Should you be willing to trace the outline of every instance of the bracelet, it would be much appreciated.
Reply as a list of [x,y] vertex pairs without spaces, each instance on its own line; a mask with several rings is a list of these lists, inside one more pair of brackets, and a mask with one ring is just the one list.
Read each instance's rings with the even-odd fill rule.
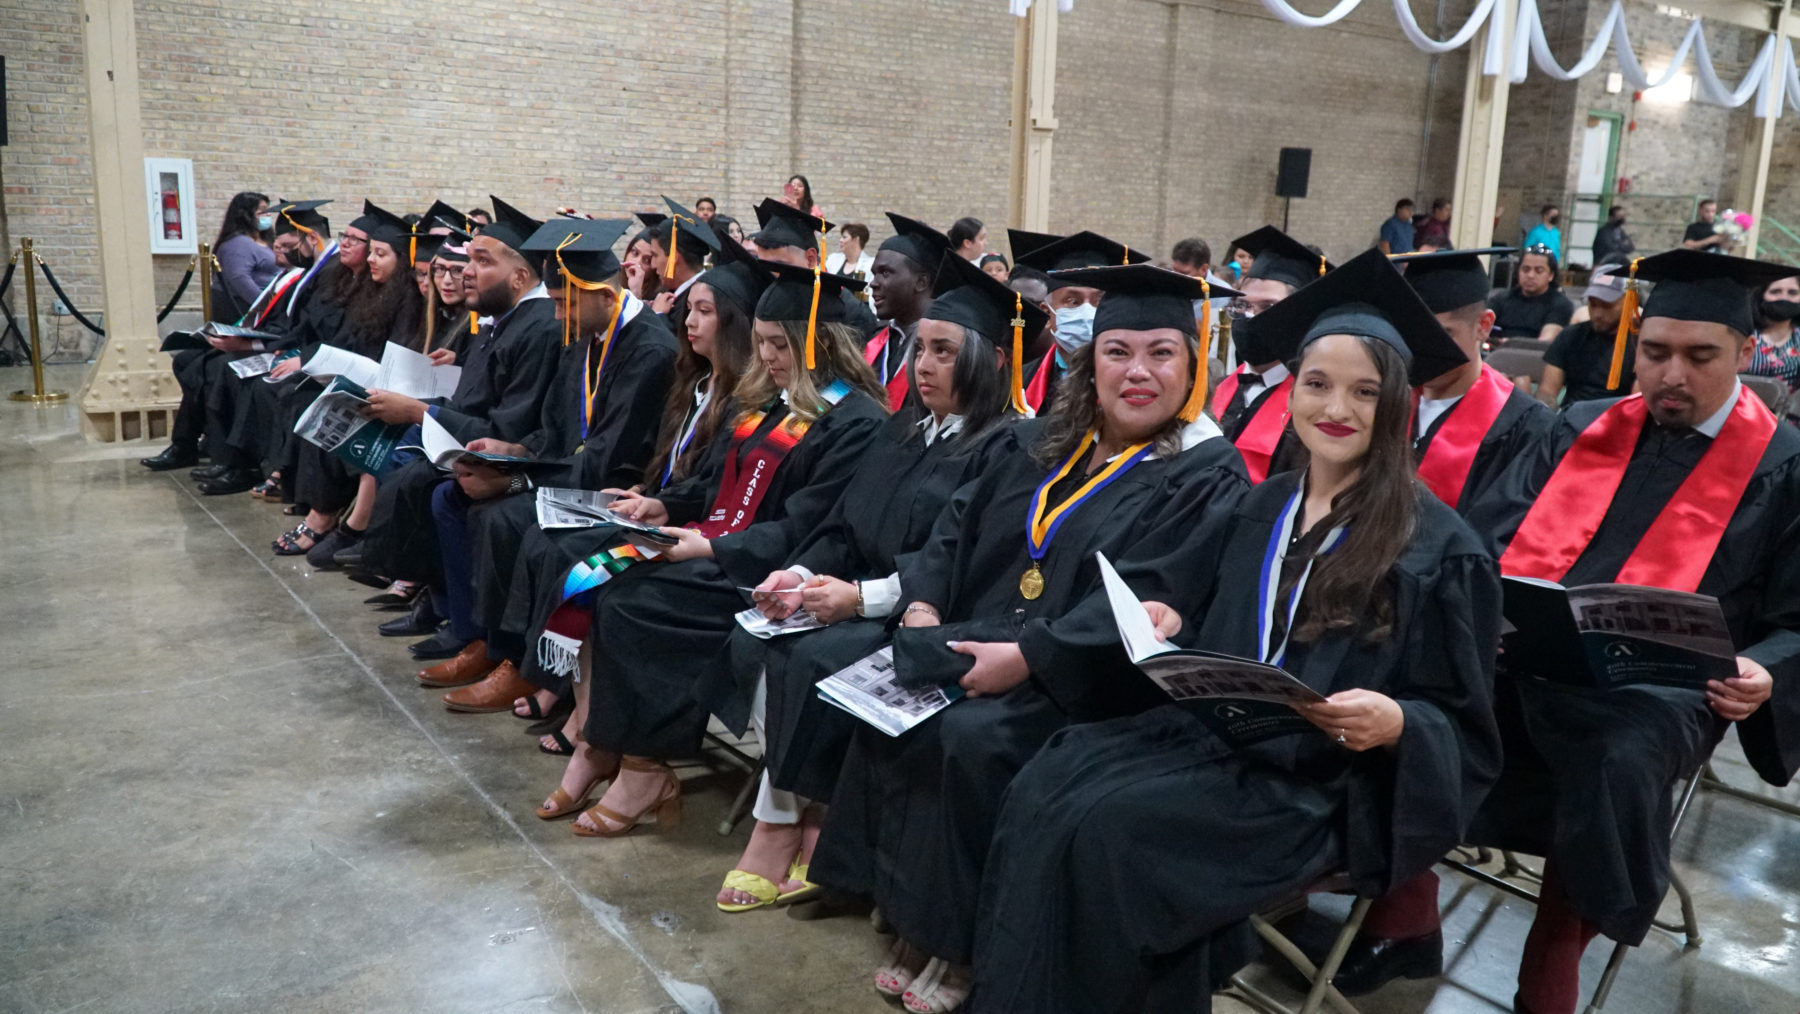
[[912,603],[903,611],[903,615],[909,615],[915,612],[927,612],[935,618],[942,619],[936,608],[927,604],[919,603]]

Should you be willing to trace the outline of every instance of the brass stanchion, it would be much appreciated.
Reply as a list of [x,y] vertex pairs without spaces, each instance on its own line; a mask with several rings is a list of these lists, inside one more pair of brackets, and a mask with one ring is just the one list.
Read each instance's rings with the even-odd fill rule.
[[24,237],[21,241],[20,257],[24,274],[25,298],[25,315],[27,319],[33,375],[33,391],[13,391],[9,396],[12,401],[42,404],[65,401],[70,397],[66,391],[46,391],[44,382],[39,319],[37,313],[35,276],[37,261],[32,239]]
[[201,241],[198,245],[197,261],[203,314],[203,324],[212,320],[212,299],[211,284],[214,261],[209,244]]

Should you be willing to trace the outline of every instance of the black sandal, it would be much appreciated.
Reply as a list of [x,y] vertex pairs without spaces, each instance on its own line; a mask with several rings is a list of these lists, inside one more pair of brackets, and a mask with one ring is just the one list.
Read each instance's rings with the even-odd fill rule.
[[574,746],[563,734],[560,729],[551,731],[547,734],[556,742],[558,749],[547,749],[540,740],[538,748],[541,752],[559,756],[574,756]]
[[289,503],[283,507],[282,514],[286,516],[304,516],[310,513],[310,509],[308,505],[297,503]]
[[[527,733],[536,736],[544,735],[562,728],[567,718],[575,708],[572,696],[558,697],[557,702],[550,707],[543,717],[536,720],[527,728]],[[515,711],[514,716],[526,721],[525,716],[518,716]]]
[[293,556],[306,554],[313,546],[300,546],[298,540],[302,538],[310,539],[315,546],[325,534],[314,530],[304,523],[292,530],[283,534],[271,543],[274,553],[279,556]]

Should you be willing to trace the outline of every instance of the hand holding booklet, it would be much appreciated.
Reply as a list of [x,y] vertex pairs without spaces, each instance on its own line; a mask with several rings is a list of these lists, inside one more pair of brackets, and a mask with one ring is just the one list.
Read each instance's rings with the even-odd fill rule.
[[295,434],[325,451],[337,455],[362,472],[373,474],[383,470],[405,431],[404,426],[385,424],[364,415],[369,392],[342,376],[337,376],[301,415],[294,428]]
[[1566,684],[1601,689],[1643,683],[1703,689],[1708,680],[1722,680],[1737,676],[1734,645],[1719,601],[1709,596],[1645,586],[1602,584],[1566,588],[1549,581],[1511,576],[1503,578],[1503,611],[1510,628],[1503,637],[1507,670]]
[[909,690],[896,683],[892,646],[884,647],[816,684],[821,699],[853,715],[890,736],[897,736],[915,727],[963,696],[963,690],[956,685]]
[[164,338],[160,346],[160,351],[170,352],[212,349],[212,345],[207,337],[237,338],[268,343],[280,341],[280,336],[252,329],[215,322],[208,322],[197,329],[182,331],[173,331]]
[[611,526],[637,534],[650,541],[664,545],[675,545],[679,540],[659,527],[645,524],[610,510],[607,505],[617,499],[615,494],[582,489],[539,487],[537,491],[536,507],[538,523],[544,530]]
[[334,376],[346,378],[362,389],[386,391],[421,400],[446,398],[454,393],[460,378],[461,367],[434,364],[429,357],[390,342],[385,345],[381,362],[334,346],[323,345],[302,365],[303,372],[316,377]]
[[533,463],[535,459],[515,456],[472,451],[451,435],[446,428],[427,412],[420,423],[421,443],[418,449],[438,467],[447,469],[458,460],[467,460],[507,470],[516,470]]
[[1103,554],[1097,554],[1099,569],[1125,649],[1135,665],[1176,702],[1207,702],[1194,709],[1195,715],[1225,741],[1237,746],[1280,735],[1317,729],[1291,706],[1322,701],[1325,697],[1279,667],[1245,658],[1173,646],[1159,639],[1145,609]]

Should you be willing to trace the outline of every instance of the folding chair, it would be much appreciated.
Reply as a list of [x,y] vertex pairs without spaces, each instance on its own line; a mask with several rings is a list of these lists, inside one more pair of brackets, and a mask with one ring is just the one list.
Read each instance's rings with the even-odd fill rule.
[[1373,899],[1357,896],[1323,963],[1316,966],[1292,940],[1272,924],[1286,914],[1306,907],[1306,897],[1319,893],[1351,893],[1348,875],[1339,874],[1316,883],[1303,894],[1266,915],[1251,915],[1249,922],[1268,946],[1285,959],[1310,982],[1310,990],[1302,1005],[1296,1010],[1248,982],[1241,973],[1232,975],[1227,993],[1267,1014],[1318,1014],[1327,1004],[1339,1014],[1358,1014],[1357,1010],[1331,983],[1359,930]]
[[766,763],[760,752],[753,756],[744,750],[745,741],[734,742],[726,738],[722,727],[717,731],[710,727],[704,735],[709,745],[727,757],[733,766],[740,768],[746,772],[746,778],[738,790],[727,813],[717,826],[717,834],[728,837],[749,813]]

